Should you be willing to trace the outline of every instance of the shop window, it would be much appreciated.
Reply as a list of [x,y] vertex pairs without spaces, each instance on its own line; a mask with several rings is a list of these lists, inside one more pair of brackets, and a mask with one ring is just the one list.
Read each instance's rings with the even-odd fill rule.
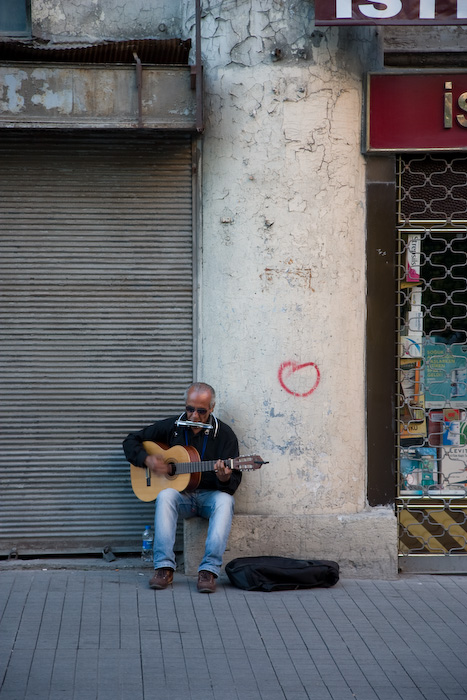
[[0,37],[17,37],[30,35],[30,0],[0,0]]
[[398,488],[398,505],[401,530],[401,552],[412,554],[467,554],[467,231],[467,158],[463,155],[416,155],[399,157],[398,298],[398,392],[397,430],[399,471]]

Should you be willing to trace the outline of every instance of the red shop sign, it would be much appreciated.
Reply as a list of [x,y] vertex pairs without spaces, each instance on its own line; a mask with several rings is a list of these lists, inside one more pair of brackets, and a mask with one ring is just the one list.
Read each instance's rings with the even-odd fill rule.
[[315,0],[315,25],[377,25],[381,24],[392,25],[430,25],[451,24],[458,25],[467,23],[467,0],[387,0],[380,2],[365,0]]
[[368,74],[367,85],[366,146],[367,151],[467,150],[467,72],[436,72],[427,72]]

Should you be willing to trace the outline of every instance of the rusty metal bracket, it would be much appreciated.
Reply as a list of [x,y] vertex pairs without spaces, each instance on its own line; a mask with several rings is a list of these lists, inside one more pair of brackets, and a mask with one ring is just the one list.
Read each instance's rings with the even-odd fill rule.
[[142,64],[140,59],[137,53],[133,51],[133,56],[135,60],[136,64],[136,78],[138,98],[138,128],[143,128],[142,100]]
[[195,6],[196,18],[196,30],[195,34],[196,38],[195,63],[194,68],[192,65],[191,78],[191,86],[195,88],[196,92],[196,129],[198,133],[202,133],[204,129],[203,98],[203,69],[201,55],[201,0],[196,0]]

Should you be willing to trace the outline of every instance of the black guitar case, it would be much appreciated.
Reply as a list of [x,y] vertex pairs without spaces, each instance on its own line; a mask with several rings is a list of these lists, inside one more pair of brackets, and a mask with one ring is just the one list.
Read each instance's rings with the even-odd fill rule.
[[304,589],[316,587],[330,587],[336,584],[339,579],[339,566],[335,561],[321,560],[303,560],[276,556],[241,557],[232,560],[226,565],[225,570],[232,584],[242,589],[250,591],[263,591],[267,592]]

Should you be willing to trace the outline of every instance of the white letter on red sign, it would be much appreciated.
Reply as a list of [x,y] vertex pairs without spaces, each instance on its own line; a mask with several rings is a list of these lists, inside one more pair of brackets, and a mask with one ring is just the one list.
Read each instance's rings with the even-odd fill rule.
[[[467,112],[467,92],[463,92],[458,99],[458,104],[459,108],[465,112]],[[457,115],[456,118],[459,125],[463,127],[467,127],[467,118],[463,115]]]
[[420,0],[420,4],[419,15],[420,19],[435,19],[435,0]]
[[467,0],[458,0],[457,7],[457,18],[459,19],[463,19],[467,18]]
[[[361,13],[367,17],[379,19],[394,17],[402,10],[402,4],[401,0],[387,0],[383,3],[377,2],[370,5],[359,5],[358,8]],[[384,4],[387,8],[382,10],[376,8],[373,4],[377,4],[379,5]]]
[[352,0],[336,0],[336,19],[343,19],[352,18]]

